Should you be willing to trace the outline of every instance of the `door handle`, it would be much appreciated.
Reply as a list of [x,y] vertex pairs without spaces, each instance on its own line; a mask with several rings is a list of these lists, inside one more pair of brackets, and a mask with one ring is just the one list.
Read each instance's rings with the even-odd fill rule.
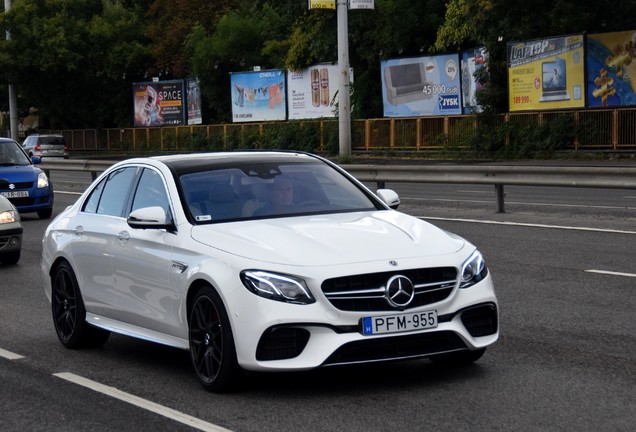
[[117,237],[121,242],[125,242],[129,240],[130,239],[130,235],[128,231],[119,231],[121,232],[117,233]]

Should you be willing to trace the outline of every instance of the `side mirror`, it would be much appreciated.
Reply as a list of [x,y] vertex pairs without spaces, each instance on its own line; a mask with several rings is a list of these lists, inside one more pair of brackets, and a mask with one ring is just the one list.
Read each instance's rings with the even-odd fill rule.
[[162,207],[156,206],[151,207],[141,208],[130,213],[127,219],[127,223],[131,228],[144,229],[167,229],[169,230],[174,228],[174,223],[166,215],[166,213]]
[[41,157],[39,156],[33,156],[32,155],[31,160],[34,165],[42,163],[41,162]]
[[401,203],[399,196],[396,192],[390,189],[378,189],[377,192],[378,197],[386,204],[392,209],[397,209]]

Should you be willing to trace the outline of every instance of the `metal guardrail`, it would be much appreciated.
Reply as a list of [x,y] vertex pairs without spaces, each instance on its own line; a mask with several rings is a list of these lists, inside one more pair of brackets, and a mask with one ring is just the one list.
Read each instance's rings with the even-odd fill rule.
[[92,180],[96,179],[98,174],[104,171],[118,161],[111,160],[96,160],[74,159],[48,159],[44,158],[39,166],[50,178],[50,170],[71,171],[77,171],[88,172],[91,174]]
[[[375,182],[378,188],[383,188],[387,182],[462,184],[473,184],[494,185],[497,198],[497,212],[504,212],[504,185],[540,186],[547,187],[574,187],[620,189],[636,189],[636,167],[593,167],[535,166],[503,165],[342,165],[345,169],[359,180],[365,182]],[[97,160],[43,160],[40,166],[50,177],[50,171],[63,170],[90,172],[93,179],[117,161]]]

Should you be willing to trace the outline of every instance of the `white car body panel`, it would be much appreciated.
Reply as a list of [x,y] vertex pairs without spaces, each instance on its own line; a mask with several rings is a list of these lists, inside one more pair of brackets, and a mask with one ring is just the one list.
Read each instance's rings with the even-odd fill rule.
[[[140,164],[154,167],[162,173],[172,205],[171,211],[175,229],[132,229],[124,217],[85,215],[80,209],[90,189],[72,206],[66,209],[51,222],[43,240],[42,268],[47,298],[51,298],[51,272],[57,260],[67,260],[75,271],[85,304],[88,323],[111,331],[184,349],[188,349],[188,291],[204,281],[218,292],[228,312],[236,347],[236,356],[240,367],[251,370],[303,370],[322,366],[331,355],[346,343],[399,336],[404,334],[366,336],[357,331],[336,331],[340,327],[355,328],[365,316],[394,315],[398,310],[372,312],[340,310],[332,304],[320,288],[324,280],[344,276],[388,272],[400,273],[409,269],[447,267],[457,268],[458,279],[451,293],[445,299],[408,310],[413,311],[437,310],[437,316],[449,316],[447,321],[440,321],[437,328],[413,331],[407,334],[435,333],[447,330],[459,336],[469,350],[486,347],[498,340],[498,330],[486,336],[472,337],[460,319],[460,310],[479,304],[491,304],[497,309],[497,300],[490,274],[469,288],[460,288],[459,277],[464,263],[476,249],[473,245],[426,222],[388,208],[371,211],[334,213],[193,225],[184,208],[178,205],[180,194],[169,170],[161,161],[188,157],[177,156],[123,161],[112,168]],[[241,270],[257,269],[302,277],[316,301],[310,304],[292,304],[260,297],[249,291],[240,280]],[[280,360],[258,360],[256,354],[258,344],[267,328],[285,325],[306,329],[310,334],[308,343],[298,356]],[[95,181],[95,185],[106,176],[107,172]],[[236,158],[247,157],[237,152]],[[220,156],[208,155],[211,160]]]

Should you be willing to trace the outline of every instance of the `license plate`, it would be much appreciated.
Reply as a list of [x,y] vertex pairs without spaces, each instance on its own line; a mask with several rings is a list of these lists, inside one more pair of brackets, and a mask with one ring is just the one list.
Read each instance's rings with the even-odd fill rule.
[[370,335],[406,332],[437,327],[438,323],[436,310],[425,311],[402,314],[367,317],[362,318],[364,335]]
[[7,198],[11,198],[28,197],[29,195],[29,191],[11,191],[9,192],[0,192],[0,194],[6,197]]

